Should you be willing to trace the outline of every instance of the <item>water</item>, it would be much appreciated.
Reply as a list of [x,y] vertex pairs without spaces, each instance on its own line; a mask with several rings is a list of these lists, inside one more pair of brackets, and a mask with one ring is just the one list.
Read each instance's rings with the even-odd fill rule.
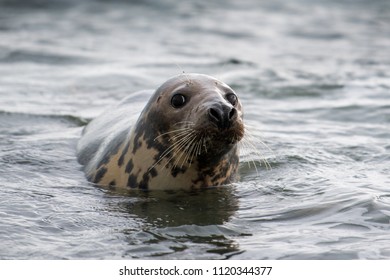
[[[58,0],[0,1],[0,259],[119,259],[123,258],[210,259],[384,259],[390,258],[390,53],[390,3],[386,1],[311,1],[307,0],[283,1],[194,1],[86,1]],[[210,74],[226,82],[238,92],[244,105],[246,121],[261,157],[250,150],[243,151],[239,182],[230,187],[195,193],[128,193],[97,188],[87,182],[75,156],[75,146],[83,126],[109,106],[137,90],[155,88],[169,77],[183,71]],[[144,96],[134,96],[134,107],[141,109],[146,100]],[[260,165],[264,158],[271,164],[272,170]],[[250,160],[257,162],[257,172]]]

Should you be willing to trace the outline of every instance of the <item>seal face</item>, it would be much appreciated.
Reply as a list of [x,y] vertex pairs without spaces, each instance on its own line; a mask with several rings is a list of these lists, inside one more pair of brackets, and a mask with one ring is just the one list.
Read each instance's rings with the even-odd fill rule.
[[92,121],[84,130],[78,145],[78,161],[84,165],[87,178],[98,185],[150,189],[194,189],[227,184],[235,180],[239,160],[237,144],[244,137],[244,130],[242,106],[235,92],[227,85],[210,76],[199,74],[181,74],[168,80],[155,91],[136,122],[132,129],[128,116],[130,112],[128,99],[123,101],[114,109]]

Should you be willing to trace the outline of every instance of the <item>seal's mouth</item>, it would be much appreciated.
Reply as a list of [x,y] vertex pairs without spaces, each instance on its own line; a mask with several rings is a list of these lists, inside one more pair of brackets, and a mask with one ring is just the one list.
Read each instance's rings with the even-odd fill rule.
[[176,166],[191,165],[196,159],[203,158],[213,159],[218,158],[222,155],[227,153],[233,149],[237,143],[243,139],[244,135],[244,126],[241,118],[237,118],[230,123],[230,125],[225,127],[217,126],[212,122],[204,118],[202,119],[198,119],[196,123],[187,121],[179,122],[169,131],[165,132],[161,132],[159,136],[154,140],[160,142],[162,147],[159,157],[159,161],[165,158]]
[[243,133],[241,136],[241,133],[238,133],[234,130],[225,131],[221,133],[212,134],[209,136],[211,140],[211,141],[215,142],[215,145],[221,144],[224,145],[234,145],[238,143],[243,137]]
[[234,145],[243,139],[244,135],[244,127],[241,122],[236,122],[229,126],[225,128],[217,127],[212,124],[207,125],[207,127],[203,128],[202,134],[208,138],[208,146],[218,147],[222,145]]

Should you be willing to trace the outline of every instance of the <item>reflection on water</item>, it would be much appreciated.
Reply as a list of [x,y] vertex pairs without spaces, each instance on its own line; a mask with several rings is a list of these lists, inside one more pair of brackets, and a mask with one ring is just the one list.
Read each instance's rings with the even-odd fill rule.
[[141,219],[149,225],[155,227],[176,227],[184,225],[197,225],[201,226],[210,225],[221,225],[229,220],[238,208],[238,199],[231,188],[222,188],[220,189],[212,189],[200,192],[150,192],[137,194],[137,199],[119,203],[116,210],[133,214],[137,218]]
[[240,252],[238,246],[234,240],[234,236],[239,236],[240,232],[224,226],[238,209],[238,198],[231,187],[211,189],[203,191],[188,192],[184,191],[166,192],[162,191],[146,192],[115,190],[110,190],[106,194],[110,202],[106,209],[113,215],[125,215],[137,222],[137,228],[124,228],[120,231],[126,236],[130,246],[141,243],[145,245],[126,252],[126,255],[134,257],[161,256],[168,255],[175,251],[178,255],[183,252],[183,258],[201,258],[205,256],[185,256],[184,251],[194,244],[208,244],[212,246],[207,252],[220,258],[227,258]]

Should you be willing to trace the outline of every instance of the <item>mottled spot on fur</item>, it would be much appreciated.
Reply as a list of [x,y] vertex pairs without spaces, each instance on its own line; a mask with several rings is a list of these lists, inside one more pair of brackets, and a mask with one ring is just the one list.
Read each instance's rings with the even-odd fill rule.
[[134,167],[133,161],[130,159],[127,164],[125,170],[126,173],[130,174]]
[[93,182],[94,181],[93,178],[94,178],[93,174],[87,174],[86,177],[88,181]]
[[142,181],[140,182],[138,187],[141,189],[146,190],[148,187],[149,181],[149,177],[148,173],[145,173],[143,176]]
[[116,185],[116,181],[114,180],[112,180],[109,184],[109,186],[115,186]]
[[142,144],[142,141],[137,139],[134,139],[133,148],[133,149],[132,153],[135,154],[138,149],[141,148]]
[[118,160],[118,166],[121,167],[123,165],[124,159],[126,155],[128,152],[130,145],[130,141],[128,141],[124,149],[123,150],[121,155],[119,159]]
[[105,149],[103,153],[104,154],[98,166],[105,165],[107,165],[110,161],[111,156],[112,156],[118,153],[119,150],[124,141],[122,140],[125,139],[126,139],[127,133],[128,132],[124,131],[110,143],[110,146]]
[[153,167],[153,168],[149,170],[150,174],[152,177],[156,177],[158,174],[157,170],[155,170],[157,169]]
[[107,168],[103,166],[97,171],[94,181],[95,183],[99,183],[102,179],[106,173],[107,172]]
[[127,186],[131,188],[136,188],[137,186],[137,180],[136,176],[132,175],[130,175],[128,179]]
[[172,176],[175,177],[180,173],[185,173],[187,169],[186,167],[174,167],[176,168],[172,168],[171,173]]
[[109,163],[110,159],[110,158],[112,154],[111,152],[107,152],[102,158],[99,164],[99,166],[105,165]]

